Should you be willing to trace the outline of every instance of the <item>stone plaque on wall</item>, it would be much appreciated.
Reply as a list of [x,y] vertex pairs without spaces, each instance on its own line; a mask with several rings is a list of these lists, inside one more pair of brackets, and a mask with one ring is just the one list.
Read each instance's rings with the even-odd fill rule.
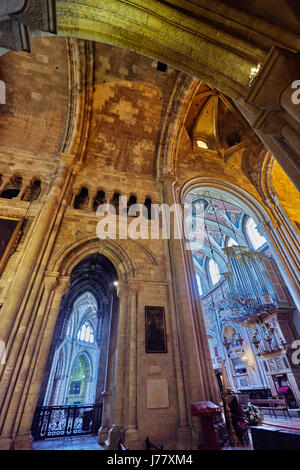
[[167,379],[163,378],[158,379],[148,379],[146,385],[147,404],[147,408],[152,409],[157,408],[155,409],[162,408],[169,408],[169,399],[168,384]]

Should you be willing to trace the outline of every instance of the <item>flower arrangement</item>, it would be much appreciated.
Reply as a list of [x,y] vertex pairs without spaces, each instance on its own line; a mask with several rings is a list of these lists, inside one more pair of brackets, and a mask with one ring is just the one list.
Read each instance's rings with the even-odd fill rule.
[[249,402],[243,409],[245,417],[249,425],[253,425],[252,426],[261,424],[263,422],[264,418],[264,414],[260,411],[258,407]]

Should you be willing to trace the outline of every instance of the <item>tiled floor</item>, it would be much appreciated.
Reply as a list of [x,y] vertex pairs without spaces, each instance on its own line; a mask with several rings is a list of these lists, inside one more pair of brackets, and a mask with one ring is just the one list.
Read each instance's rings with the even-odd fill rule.
[[54,438],[47,439],[45,440],[35,441],[33,445],[33,450],[103,450],[103,447],[99,445],[97,440],[97,436],[75,436],[77,437]]

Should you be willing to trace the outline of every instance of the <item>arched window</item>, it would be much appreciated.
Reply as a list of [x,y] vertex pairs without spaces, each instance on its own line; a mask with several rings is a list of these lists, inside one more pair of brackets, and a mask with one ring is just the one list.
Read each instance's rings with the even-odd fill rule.
[[82,187],[80,193],[77,195],[76,196],[74,202],[74,208],[77,209],[83,209],[88,207],[89,197],[89,193],[87,188],[86,187]]
[[86,362],[83,356],[80,356],[73,362],[66,399],[65,400],[65,404],[79,404],[85,402],[85,395],[87,380],[87,371]]
[[266,243],[266,239],[264,237],[260,235],[256,227],[256,225],[253,219],[249,218],[246,224],[246,230],[251,243],[254,249],[258,249],[259,248],[265,243]]
[[93,206],[93,210],[96,211],[99,206],[105,204],[105,192],[103,190],[99,190],[94,200]]
[[214,285],[219,282],[220,278],[220,274],[218,266],[215,261],[211,258],[210,257],[208,268],[209,268],[209,272],[212,284]]
[[94,343],[94,331],[90,323],[86,322],[84,322],[77,334],[77,339],[83,341],[90,343]]
[[201,279],[198,273],[196,273],[196,278],[198,290],[199,295],[201,296],[203,293],[201,281]]

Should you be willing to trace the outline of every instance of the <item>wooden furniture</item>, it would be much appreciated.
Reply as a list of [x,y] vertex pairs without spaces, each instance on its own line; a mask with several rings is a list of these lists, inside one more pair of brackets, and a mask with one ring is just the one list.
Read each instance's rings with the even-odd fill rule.
[[262,410],[266,410],[270,412],[270,416],[272,413],[277,419],[276,411],[283,411],[284,418],[285,416],[286,418],[286,414],[291,418],[286,401],[284,400],[286,399],[252,399],[251,402],[252,404],[257,406]]
[[300,430],[276,429],[269,428],[266,426],[258,426],[260,427],[251,426],[250,428],[251,432],[253,447],[254,450],[300,450]]

